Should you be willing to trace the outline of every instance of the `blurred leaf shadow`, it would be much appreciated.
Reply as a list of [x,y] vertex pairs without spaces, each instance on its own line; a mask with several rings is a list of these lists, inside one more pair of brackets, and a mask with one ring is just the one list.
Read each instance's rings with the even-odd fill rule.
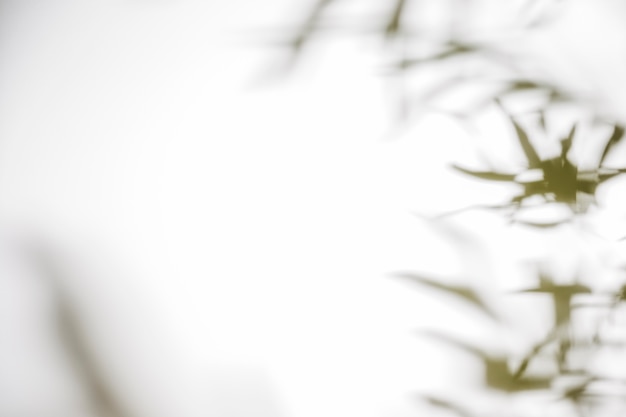
[[130,415],[117,398],[112,387],[113,382],[103,376],[102,366],[96,358],[88,340],[88,336],[75,303],[65,287],[60,259],[49,249],[40,244],[32,244],[29,249],[31,257],[42,272],[49,280],[56,306],[56,319],[57,327],[62,343],[76,370],[88,395],[88,401],[95,415],[105,417],[129,417]]

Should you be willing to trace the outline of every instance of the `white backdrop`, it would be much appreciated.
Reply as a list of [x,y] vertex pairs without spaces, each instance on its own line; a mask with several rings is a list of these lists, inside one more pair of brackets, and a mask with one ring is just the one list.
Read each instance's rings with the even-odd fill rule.
[[[467,132],[444,116],[429,116],[414,128],[395,137],[389,95],[364,44],[336,40],[319,59],[288,80],[270,84],[258,80],[276,50],[261,48],[271,25],[283,22],[299,8],[288,2],[161,0],[72,1],[2,0],[0,20],[0,212],[5,234],[2,337],[14,342],[0,344],[0,393],[0,412],[35,416],[37,409],[64,415],[79,415],[78,390],[46,342],[46,294],[23,283],[29,261],[21,256],[20,236],[49,237],[70,268],[65,282],[77,299],[95,351],[126,408],[139,416],[408,416],[416,412],[410,392],[445,385],[452,365],[434,347],[419,342],[411,330],[437,322],[461,327],[468,334],[481,334],[471,317],[423,297],[385,274],[399,270],[435,271],[439,276],[462,274],[486,283],[518,256],[514,247],[498,248],[483,239],[471,250],[457,247],[409,214],[411,209],[433,212],[481,200],[492,188],[462,182],[444,166],[451,160],[465,160],[474,151]],[[624,44],[623,28],[617,27],[612,1],[581,5],[563,27],[567,36],[550,34],[521,49],[532,55],[554,57],[556,66],[584,59],[601,97],[616,114],[624,115]],[[525,248],[522,258],[549,250],[550,241],[530,248],[531,232],[517,231],[519,246]],[[555,58],[547,39],[570,46],[571,54]],[[565,30],[582,15],[596,18],[579,32]],[[496,226],[479,216],[471,229]],[[607,34],[582,43],[602,25]],[[596,43],[605,42],[612,50],[602,51]],[[495,263],[483,253],[499,255]]]

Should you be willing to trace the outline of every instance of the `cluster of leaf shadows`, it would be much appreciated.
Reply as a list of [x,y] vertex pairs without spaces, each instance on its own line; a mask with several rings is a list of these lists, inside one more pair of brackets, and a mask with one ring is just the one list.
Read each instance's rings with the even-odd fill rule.
[[[431,109],[429,104],[454,89],[467,85],[484,87],[482,97],[460,113],[455,110],[444,110],[452,116],[471,117],[495,101],[499,105],[510,124],[525,160],[522,170],[498,171],[453,165],[462,174],[488,181],[513,184],[518,192],[502,204],[479,206],[486,209],[509,210],[514,221],[538,228],[551,228],[586,214],[591,204],[595,203],[597,188],[607,181],[626,172],[626,168],[607,167],[605,162],[624,138],[625,128],[617,123],[611,123],[612,130],[594,167],[582,169],[570,154],[575,142],[583,139],[575,123],[560,140],[560,154],[547,158],[543,157],[535,146],[538,142],[529,135],[528,129],[501,104],[516,100],[520,93],[536,93],[544,99],[539,107],[540,125],[546,132],[544,113],[553,106],[564,102],[588,110],[588,104],[575,98],[561,86],[547,78],[529,76],[519,70],[517,58],[499,45],[499,35],[493,35],[491,40],[460,30],[434,34],[413,25],[410,20],[412,8],[434,0],[380,0],[379,4],[388,6],[371,28],[372,21],[365,19],[367,34],[374,32],[382,42],[386,53],[391,54],[390,73],[402,81],[432,77],[432,81],[414,102]],[[601,388],[611,383],[624,391],[616,396],[626,404],[626,381],[599,374],[586,363],[579,363],[577,353],[602,348],[623,348],[623,342],[605,339],[600,323],[590,337],[582,338],[575,334],[576,317],[573,313],[576,309],[593,308],[593,303],[583,302],[598,296],[609,297],[597,307],[605,308],[607,323],[626,300],[626,284],[612,293],[599,293],[580,283],[561,284],[539,270],[536,286],[506,296],[515,297],[546,297],[550,299],[553,311],[553,321],[545,336],[530,346],[524,355],[502,354],[496,355],[456,336],[434,331],[425,332],[431,339],[451,346],[475,358],[483,365],[483,385],[486,390],[512,396],[530,393],[552,393],[551,402],[567,403],[578,416],[589,416],[593,406],[606,400],[611,394]],[[329,9],[348,0],[315,0],[312,7],[295,32],[290,33],[287,44],[292,65],[303,55],[310,43],[326,31],[334,28]],[[455,301],[472,307],[498,326],[503,326],[501,318],[478,291],[469,286],[451,285],[413,273],[404,273],[399,276],[425,289],[436,291]],[[430,406],[461,417],[485,417],[474,412],[471,407],[450,396],[429,393],[421,396]],[[523,212],[538,205],[562,205],[569,208],[571,216],[556,221],[542,222],[524,220]],[[464,5],[457,10],[451,7],[452,20],[464,20],[462,13],[481,2],[474,0],[460,0],[449,4]],[[547,357],[553,363],[552,372],[534,372],[538,361]],[[544,21],[540,15],[524,27],[530,32]],[[480,63],[482,73],[469,74],[462,69]],[[528,0],[523,3],[520,13],[544,1]],[[350,29],[344,20],[343,29]]]
[[[329,10],[340,4],[350,3],[345,0],[316,0],[295,30],[289,31],[285,43],[289,52],[288,61],[290,68],[298,61],[312,43],[328,31],[347,30],[364,31],[369,34],[373,33],[382,40],[386,54],[391,61],[388,67],[389,74],[400,79],[429,77],[434,72],[438,80],[431,83],[424,91],[402,92],[404,104],[421,106],[465,85],[474,85],[479,81],[487,94],[455,115],[469,117],[489,104],[492,100],[513,97],[518,93],[537,92],[544,98],[545,106],[557,103],[575,101],[574,97],[561,86],[552,81],[531,77],[519,71],[519,59],[496,43],[485,41],[481,33],[471,34],[451,30],[448,34],[431,33],[426,29],[416,32],[410,14],[413,7],[419,10],[422,0],[381,0],[377,2],[387,10],[373,21],[362,16],[348,16],[339,23],[329,17]],[[461,0],[451,3],[449,14],[459,21],[464,21],[463,13],[479,2],[472,0]],[[497,78],[487,76],[480,80],[475,75],[464,73],[462,64],[481,62],[490,73],[498,74]],[[456,75],[436,70],[443,67],[461,69]],[[532,20],[523,25],[529,31],[537,26]],[[528,0],[522,10],[530,9],[535,0]],[[417,45],[417,52],[407,52]],[[417,94],[417,97],[407,98],[409,94]]]
[[[477,359],[483,366],[482,382],[485,389],[510,395],[532,392],[544,392],[553,394],[549,402],[568,402],[579,416],[588,416],[585,411],[607,397],[616,397],[626,403],[626,381],[597,374],[587,368],[585,363],[577,363],[569,357],[579,351],[588,351],[606,347],[622,349],[626,346],[626,341],[603,340],[597,332],[594,337],[575,336],[572,330],[573,311],[578,308],[605,307],[612,311],[626,301],[626,285],[610,293],[594,293],[591,288],[578,282],[567,284],[560,284],[543,272],[539,271],[537,285],[509,295],[514,296],[535,294],[550,298],[554,317],[552,326],[543,339],[533,344],[522,358],[509,354],[494,355],[468,341],[437,331],[421,331],[422,335],[456,348]],[[438,279],[432,279],[416,273],[398,273],[397,277],[416,285],[425,290],[432,290],[457,303],[462,303],[473,308],[497,324],[501,324],[501,319],[478,291],[469,286],[444,284]],[[453,398],[447,398],[442,394],[420,394],[420,399],[425,401],[433,407],[446,410],[461,417],[479,417],[468,406]],[[542,355],[551,357],[555,371],[529,371],[531,363]],[[604,392],[596,386],[609,383],[623,391],[619,394]],[[599,305],[588,302],[595,296],[609,296],[608,300]]]
[[[514,184],[521,188],[521,192],[512,197],[509,201],[502,205],[486,206],[479,206],[484,208],[499,209],[511,208],[517,211],[526,207],[529,200],[539,197],[542,204],[554,203],[567,205],[571,210],[573,214],[584,214],[587,210],[590,202],[596,202],[595,194],[598,187],[606,181],[626,172],[626,168],[609,168],[604,165],[605,160],[622,140],[624,136],[624,128],[618,124],[614,124],[612,132],[605,145],[595,168],[582,170],[570,159],[569,153],[576,135],[576,125],[572,126],[568,135],[560,140],[560,155],[542,160],[533,144],[527,132],[512,116],[508,115],[521,149],[526,159],[526,166],[521,172],[504,172],[484,170],[473,170],[457,165],[453,165],[454,169],[464,174],[484,180]],[[517,221],[531,226],[540,227],[553,227],[570,220],[566,219],[545,223],[541,223],[526,221]]]
[[[473,344],[450,335],[433,331],[423,332],[428,336],[465,352],[478,359],[484,367],[483,383],[486,389],[511,395],[530,392],[547,392],[553,394],[553,401],[569,403],[578,416],[585,417],[591,416],[595,406],[600,406],[611,397],[626,404],[626,380],[600,375],[588,365],[591,361],[581,363],[573,358],[580,357],[580,352],[596,352],[605,348],[625,349],[625,341],[610,340],[602,336],[602,322],[598,323],[594,333],[581,338],[572,330],[576,322],[573,311],[579,308],[599,307],[605,309],[605,322],[612,319],[620,306],[626,301],[626,284],[609,293],[598,293],[577,281],[570,284],[560,284],[545,273],[539,270],[536,287],[517,291],[521,294],[542,294],[550,299],[553,311],[553,325],[545,337],[533,344],[522,358],[511,355],[493,355]],[[575,123],[560,141],[560,153],[554,157],[542,158],[523,126],[498,103],[510,122],[525,162],[524,168],[517,172],[506,172],[470,169],[457,165],[452,166],[463,174],[489,181],[515,184],[519,191],[505,204],[479,207],[495,209],[512,208],[514,214],[529,207],[535,207],[538,200],[540,205],[560,204],[569,207],[573,216],[586,214],[589,200],[594,202],[597,188],[606,181],[626,172],[626,168],[613,168],[605,166],[605,161],[615,150],[624,137],[624,128],[619,124],[614,124],[594,168],[581,170],[569,156],[574,140],[579,140]],[[477,290],[468,286],[447,284],[414,273],[406,273],[399,276],[425,288],[438,291],[472,307],[491,319],[498,321],[498,316]],[[420,396],[430,405],[463,417],[478,417],[466,405],[445,396],[431,394]],[[531,363],[547,354],[551,355],[555,370],[550,373],[532,373]],[[557,226],[571,218],[548,223],[539,223],[515,220],[530,226],[543,228]],[[618,394],[602,391],[607,384],[617,387]],[[599,295],[606,299],[599,303],[588,302]],[[528,204],[531,199],[535,205]]]

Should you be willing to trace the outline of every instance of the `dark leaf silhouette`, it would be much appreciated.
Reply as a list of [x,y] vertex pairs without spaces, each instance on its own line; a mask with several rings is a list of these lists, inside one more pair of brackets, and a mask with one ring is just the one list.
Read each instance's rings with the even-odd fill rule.
[[513,91],[521,91],[534,90],[538,89],[543,88],[540,84],[534,81],[526,80],[514,80],[516,81],[512,81],[509,85],[509,89]]
[[502,104],[499,99],[495,99],[495,103],[499,106],[502,111],[507,117],[513,126],[519,143],[526,157],[529,169],[537,168],[541,168],[541,160],[538,154],[530,141],[528,134],[516,120],[513,116],[509,114]]
[[390,38],[398,35],[401,29],[401,22],[404,11],[406,7],[407,0],[397,0],[394,7],[390,18],[386,25],[385,29],[385,33],[386,37]]
[[313,7],[307,18],[301,25],[298,31],[289,43],[294,58],[299,55],[314,33],[318,28],[321,17],[326,8],[336,0],[318,0]]
[[561,143],[561,159],[565,161],[566,159],[567,161],[567,155],[573,143],[574,136],[576,132],[577,125],[575,124],[574,124],[571,129],[567,137],[562,140]]
[[553,229],[562,225],[569,222],[569,218],[564,220],[557,221],[551,222],[536,222],[520,220],[515,220],[515,223],[539,229]]
[[454,57],[474,52],[478,49],[473,45],[457,42],[449,42],[443,46],[441,51],[435,54],[428,56],[417,58],[411,58],[402,60],[398,65],[400,69],[412,69],[422,64],[441,61]]
[[[528,91],[539,91],[544,93],[547,97],[549,103],[572,101],[572,97],[557,86],[547,83],[534,80],[522,79],[518,79],[510,82],[498,96],[497,99],[514,93]],[[540,121],[541,126],[545,129],[545,123],[541,124],[541,119]]]
[[541,162],[541,166],[544,173],[547,188],[555,197],[556,201],[567,203],[575,203],[577,195],[577,184],[578,186],[577,175],[578,169],[565,157],[559,157]]
[[564,391],[562,398],[567,399],[577,403],[581,401],[581,400],[587,392],[589,384],[593,381],[589,380],[581,384],[569,388]]
[[542,109],[539,113],[538,121],[539,125],[543,130],[544,132],[547,131],[547,124],[545,116],[545,111],[543,110]]
[[624,135],[624,128],[620,125],[616,124],[614,127],[613,132],[607,143],[604,148],[598,164],[599,167],[602,167],[603,163],[610,152],[618,143],[620,143]]
[[596,171],[597,173],[598,183],[600,184],[608,180],[624,173],[626,173],[626,169],[624,168],[615,169],[605,168],[600,168]]
[[[562,401],[568,401],[574,405],[579,412],[580,415],[584,415],[582,412],[582,405],[591,403],[602,399],[606,399],[609,395],[608,393],[594,392],[589,387],[596,382],[601,381],[609,381],[609,379],[589,375],[585,374],[581,380],[565,388],[558,399]],[[617,397],[623,399],[625,398],[624,394],[617,394]],[[624,383],[621,381],[611,381],[613,382]]]
[[484,382],[487,387],[500,391],[511,392],[518,392],[532,390],[543,390],[549,388],[551,383],[551,378],[515,378],[508,365],[508,358],[503,356],[498,357],[487,354],[482,350],[476,347],[439,332],[431,331],[423,332],[423,334],[445,342],[464,351],[469,353],[482,361],[484,365]]
[[[542,197],[544,203],[562,203],[567,204],[574,214],[585,212],[590,205],[596,203],[595,195],[597,187],[604,182],[626,172],[626,168],[610,168],[600,167],[590,170],[579,171],[578,167],[570,161],[568,155],[576,135],[577,125],[573,124],[567,136],[561,140],[561,151],[560,156],[542,160],[533,146],[527,133],[519,123],[503,109],[515,129],[516,135],[528,163],[527,171],[539,169],[542,174],[540,180],[526,181],[521,180],[519,175],[499,172],[472,170],[453,164],[454,169],[467,175],[491,181],[508,182],[520,185],[524,188],[523,193],[516,195],[510,200],[510,204],[518,204],[518,209],[523,208],[524,201],[532,197],[538,196]],[[554,228],[570,219],[564,219],[563,221],[543,223],[528,222],[516,220],[517,223],[539,228]],[[617,125],[609,144],[616,143],[624,135],[621,129]]]
[[555,322],[555,326],[559,326],[569,322],[571,314],[571,300],[575,294],[590,294],[591,290],[589,287],[578,283],[574,284],[556,284],[547,276],[540,274],[540,283],[537,287],[518,291],[524,293],[541,293],[549,295],[552,299],[553,303]]
[[452,168],[463,173],[477,178],[489,180],[494,181],[513,182],[517,176],[516,174],[501,173],[497,172],[489,171],[476,171],[465,168],[453,163]]
[[539,168],[541,165],[541,161],[535,149],[531,143],[527,133],[517,122],[513,117],[510,117],[510,120],[514,127],[518,140],[527,159],[529,168]]
[[431,405],[438,408],[444,409],[453,413],[461,417],[473,417],[475,416],[460,406],[448,400],[443,399],[438,397],[427,395],[420,395],[419,397],[426,401]]
[[517,370],[514,372],[513,377],[514,379],[518,379],[522,377],[529,365],[532,360],[545,348],[550,344],[556,340],[558,336],[558,329],[555,327],[545,339],[535,345],[529,352],[522,360],[519,365]]
[[496,319],[496,315],[487,305],[474,289],[465,286],[444,284],[438,281],[426,278],[420,275],[413,273],[398,273],[393,275],[428,288],[434,289],[446,294],[453,296],[460,300],[464,301],[469,304],[478,309],[492,318]]

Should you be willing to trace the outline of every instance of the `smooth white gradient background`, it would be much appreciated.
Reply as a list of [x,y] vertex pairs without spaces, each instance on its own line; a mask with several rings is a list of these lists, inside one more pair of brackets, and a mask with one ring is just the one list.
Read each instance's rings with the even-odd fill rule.
[[[454,311],[388,276],[389,272],[413,270],[470,278],[479,285],[495,281],[503,272],[512,277],[497,288],[514,288],[525,279],[510,262],[557,251],[554,236],[537,243],[537,233],[521,229],[508,230],[487,214],[471,214],[463,227],[476,234],[459,243],[411,215],[411,210],[430,213],[499,198],[490,186],[463,179],[446,168],[450,161],[478,162],[470,133],[447,116],[433,115],[402,131],[393,123],[393,97],[378,70],[374,42],[336,40],[311,54],[294,74],[283,81],[265,77],[278,52],[270,46],[276,27],[299,15],[307,1],[119,0],[111,1],[3,0],[0,6],[0,221],[5,229],[4,269],[23,271],[11,245],[15,235],[48,236],[72,266],[67,283],[79,300],[95,347],[124,404],[138,416],[172,416],[405,417],[420,409],[410,393],[448,386],[455,363],[437,345],[420,342],[413,329],[438,324],[475,338],[490,332],[466,311]],[[578,2],[556,29],[518,47],[532,59],[550,60],[555,73],[575,65],[566,84],[592,79],[597,98],[607,110],[626,120],[625,93],[623,7],[617,1]],[[56,360],[45,347],[23,350],[46,325],[40,292],[7,273],[2,338],[15,340],[0,347],[2,374],[0,392],[12,392],[13,403],[39,401],[41,409],[72,416],[55,396],[81,396],[63,377],[62,365],[39,365]],[[495,155],[512,153],[498,136],[506,128],[480,126]],[[30,381],[43,372],[49,378],[34,388]]]

